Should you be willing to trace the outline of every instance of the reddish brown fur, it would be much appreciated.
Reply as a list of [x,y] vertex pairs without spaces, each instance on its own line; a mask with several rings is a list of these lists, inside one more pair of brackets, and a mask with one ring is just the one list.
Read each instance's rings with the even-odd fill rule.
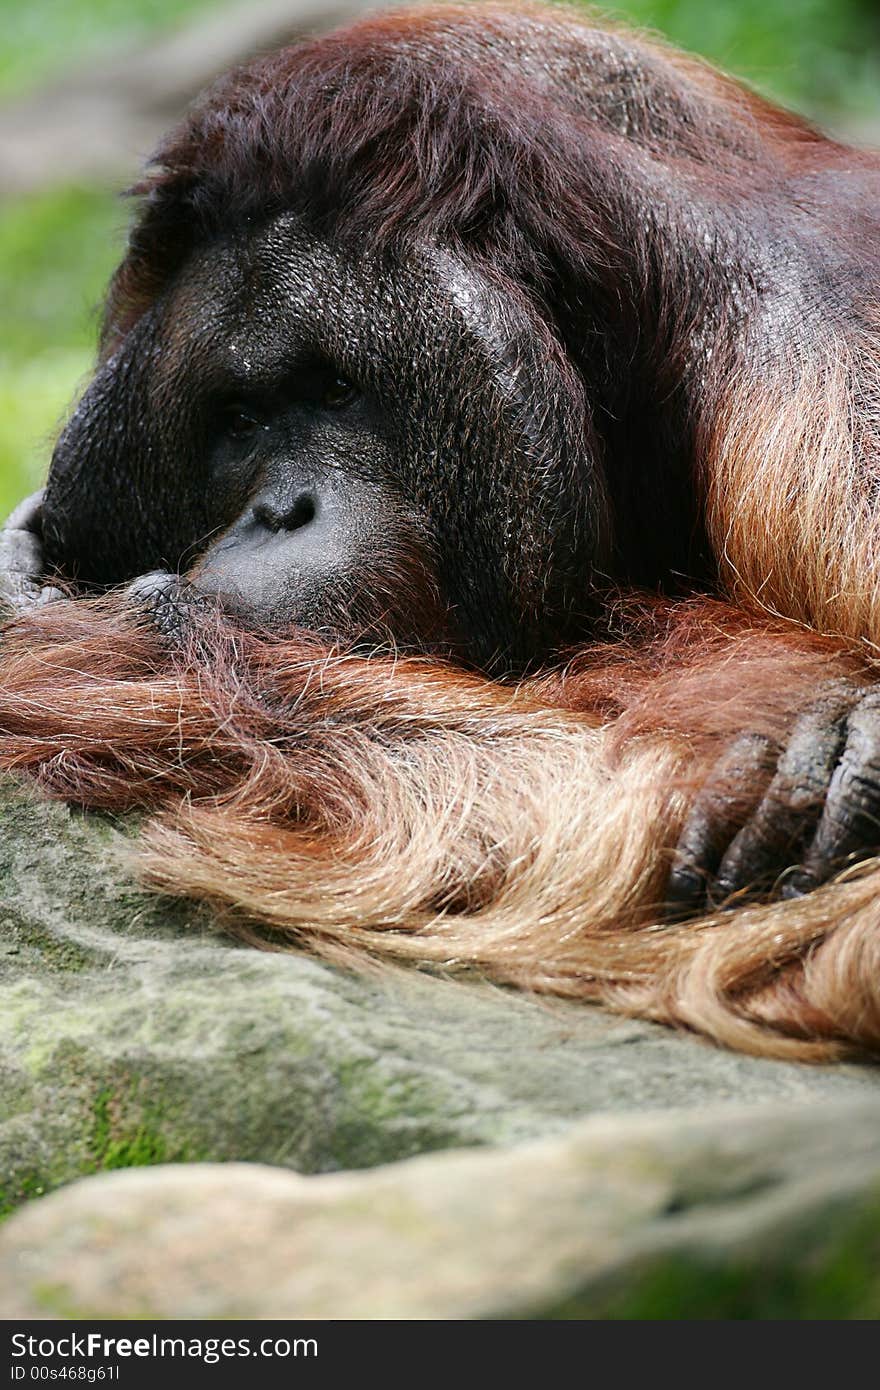
[[685,810],[724,740],[748,722],[782,738],[800,701],[832,671],[861,672],[827,640],[780,627],[755,629],[743,615],[709,603],[647,609],[640,639],[583,653],[564,671],[509,687],[422,660],[359,657],[325,649],[308,635],[294,641],[243,633],[205,618],[189,651],[170,657],[152,633],[114,605],[78,602],[50,606],[12,624],[5,633],[0,698],[0,766],[34,774],[48,791],[82,805],[117,811],[145,808],[160,815],[139,854],[141,870],[157,888],[209,899],[230,929],[262,945],[302,944],[345,964],[370,955],[480,969],[510,983],[589,1000],[697,1029],[727,1044],[768,1055],[822,1058],[880,1045],[875,872],[870,869],[797,902],[749,907],[676,926],[663,921],[656,906]]
[[[681,81],[628,115],[632,130],[593,121],[591,176],[609,193],[604,205],[561,160],[543,158],[547,142],[579,139],[584,116],[476,54],[473,75],[483,102],[426,101],[424,65],[407,66],[407,40],[437,41],[436,85],[442,91],[447,28],[475,12],[441,7],[409,16],[387,15],[229,78],[224,101],[206,104],[167,149],[159,171],[142,188],[152,202],[112,292],[105,328],[105,354],[168,283],[196,241],[289,198],[318,226],[345,202],[349,235],[380,241],[417,234],[487,248],[497,282],[525,286],[537,303],[554,297],[548,266],[578,265],[597,307],[626,305],[645,332],[656,374],[693,391],[686,424],[697,440],[699,509],[730,605],[711,601],[623,604],[610,626],[620,639],[577,654],[566,667],[509,687],[428,660],[354,657],[308,638],[244,634],[204,617],[185,651],[173,654],[113,602],[54,604],[8,626],[0,659],[0,767],[34,775],[49,792],[84,806],[158,813],[138,858],[147,880],[162,890],[205,898],[221,909],[228,928],[264,945],[303,944],[346,964],[369,955],[479,970],[515,985],[587,999],[690,1028],[748,1052],[815,1059],[880,1048],[879,871],[868,864],[798,901],[755,903],[685,924],[667,922],[661,900],[672,853],[688,810],[728,740],[746,728],[783,743],[796,715],[828,678],[877,679],[871,652],[880,640],[880,542],[872,478],[878,459],[878,346],[873,304],[807,326],[774,356],[748,323],[695,382],[684,355],[710,299],[711,254],[696,281],[674,267],[688,250],[618,216],[619,163],[637,157],[671,168],[683,194],[712,200],[741,185],[769,209],[787,175],[876,168],[874,156],[846,151],[695,61],[640,42],[645,91],[671,67]],[[384,80],[333,93],[391,37],[397,49]],[[833,211],[827,236],[859,255],[864,228]],[[668,256],[667,298],[645,304],[639,287],[659,281],[650,259]],[[569,352],[580,331],[581,302],[554,311]],[[322,96],[300,104],[297,129],[285,126],[286,83]],[[490,5],[478,21],[489,30],[509,12]]]

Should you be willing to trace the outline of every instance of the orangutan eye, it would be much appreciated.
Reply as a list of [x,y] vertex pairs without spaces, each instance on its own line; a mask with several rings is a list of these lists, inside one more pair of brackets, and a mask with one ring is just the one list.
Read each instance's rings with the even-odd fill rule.
[[251,407],[240,405],[235,405],[224,410],[222,418],[222,431],[228,437],[239,439],[245,438],[260,430],[268,428],[267,423],[260,413]]
[[334,410],[341,409],[350,404],[359,394],[356,386],[346,378],[340,375],[331,377],[322,394],[321,403],[324,408]]

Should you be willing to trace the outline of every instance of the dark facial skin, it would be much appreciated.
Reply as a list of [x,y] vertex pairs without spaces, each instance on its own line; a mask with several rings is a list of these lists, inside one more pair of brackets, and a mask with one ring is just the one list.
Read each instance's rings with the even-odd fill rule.
[[[288,627],[328,628],[365,634],[384,623],[405,643],[419,640],[417,614],[438,641],[446,628],[436,587],[431,531],[427,520],[394,483],[395,440],[392,425],[375,390],[359,386],[335,365],[335,346],[315,348],[309,336],[284,322],[302,289],[293,276],[274,274],[264,289],[262,254],[258,252],[248,266],[244,256],[236,257],[257,324],[235,327],[241,310],[216,299],[212,307],[213,368],[226,382],[203,403],[209,526],[204,541],[195,545],[196,563],[180,565],[197,593],[215,597],[236,617],[278,630]],[[170,351],[187,362],[199,357],[198,326],[180,332]],[[406,596],[416,610],[410,619],[390,582],[409,580]],[[210,303],[211,285],[198,297],[201,304]]]
[[[42,515],[48,564],[85,585],[114,585],[155,569],[185,575],[198,592],[217,596],[238,618],[274,626],[306,626],[373,638],[382,630],[404,644],[450,649],[483,667],[522,665],[584,626],[591,602],[591,574],[607,529],[601,481],[583,465],[589,427],[583,402],[528,303],[498,291],[482,270],[432,248],[416,253],[408,265],[373,264],[305,234],[294,218],[283,215],[255,234],[235,236],[201,250],[100,371],[56,449]],[[584,493],[573,500],[559,493],[555,474],[579,458]],[[577,566],[578,592],[568,588],[572,567]],[[491,457],[494,464],[483,473],[474,460]]]
[[[218,598],[237,618],[276,629],[299,626],[367,632],[384,623],[405,642],[416,637],[415,617],[404,622],[390,585],[405,569],[417,612],[436,636],[444,625],[434,579],[430,532],[424,518],[393,481],[395,438],[376,390],[345,375],[336,336],[318,299],[314,268],[298,264],[277,229],[257,239],[235,239],[198,257],[104,367],[57,447],[43,512],[48,561],[84,585],[118,584],[155,568],[186,577],[196,592]],[[121,523],[98,538],[94,497],[81,495],[82,441],[97,430],[103,440],[102,469],[112,491],[128,490],[128,501],[117,498]],[[126,473],[118,472],[108,422],[118,407],[123,423],[120,435]],[[327,333],[314,332],[310,320],[323,315]]]

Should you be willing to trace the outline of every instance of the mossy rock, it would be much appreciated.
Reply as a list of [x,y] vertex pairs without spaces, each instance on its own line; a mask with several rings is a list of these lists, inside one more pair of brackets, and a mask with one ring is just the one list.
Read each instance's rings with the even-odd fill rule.
[[[488,1145],[501,1153],[536,1138],[563,1144],[588,1120],[651,1110],[679,1127],[681,1114],[749,1110],[756,1136],[783,1106],[823,1128],[844,1108],[880,1103],[880,1073],[869,1065],[811,1067],[738,1056],[657,1026],[618,1018],[591,1007],[535,1000],[479,982],[457,983],[406,970],[358,976],[297,954],[260,953],[236,943],[202,910],[140,891],[131,877],[125,851],[136,826],[116,827],[105,817],[75,813],[8,778],[0,789],[0,1204],[5,1212],[81,1177],[100,1186],[112,1169],[245,1161],[310,1174],[387,1165],[429,1151]],[[603,1292],[607,1308],[636,1309],[632,1286]],[[571,1289],[553,1303],[559,1315],[585,1315]],[[674,1289],[680,1266],[663,1256],[657,1278]],[[646,1273],[638,1308],[663,1302]],[[717,1290],[737,1293],[737,1275],[725,1271]],[[846,1158],[847,1126],[834,1118],[835,1136]],[[204,1167],[162,1168],[155,1173],[204,1173]],[[510,1211],[511,1222],[531,1221],[531,1213]]]

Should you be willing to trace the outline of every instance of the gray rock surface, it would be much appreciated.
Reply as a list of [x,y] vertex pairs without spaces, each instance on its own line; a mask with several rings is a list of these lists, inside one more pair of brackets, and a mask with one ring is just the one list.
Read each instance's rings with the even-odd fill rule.
[[4,1317],[29,1318],[389,1318],[876,1317],[880,1309],[880,1101],[831,1103],[821,1114],[799,1105],[777,1111],[729,1106],[707,1112],[595,1117],[560,1138],[515,1147],[430,1155],[373,1170],[306,1178],[260,1165],[197,1164],[108,1174],[77,1184],[28,1207],[0,1235],[0,1286],[6,1289]]
[[[127,841],[105,818],[79,815],[6,781],[0,789],[0,1198],[5,1211],[27,1204],[4,1228],[0,1261],[0,1317],[61,1313],[162,1316],[161,1286],[195,1280],[188,1316],[255,1316],[244,1274],[229,1287],[195,1273],[219,1262],[217,1242],[229,1241],[226,1279],[250,1239],[280,1291],[267,1316],[422,1316],[435,1295],[437,1317],[533,1308],[532,1316],[558,1316],[570,1298],[580,1317],[635,1307],[632,1268],[679,1270],[692,1241],[720,1274],[713,1298],[744,1298],[751,1271],[764,1268],[778,1215],[795,1244],[783,1246],[779,1276],[793,1308],[819,1306],[801,1276],[841,1259],[862,1270],[863,1254],[849,1255],[852,1233],[876,1243],[880,1179],[880,1073],[872,1066],[809,1067],[738,1056],[664,1029],[581,1006],[536,1001],[477,982],[454,983],[404,971],[361,978],[297,955],[262,954],[234,944],[196,909],[143,894],[133,886],[120,854]],[[375,1293],[357,1293],[352,1248],[380,1263],[385,1239],[392,1279],[367,1278]],[[851,1277],[840,1315],[857,1315],[874,1286]],[[492,1152],[431,1155],[413,1165],[394,1162],[418,1153],[492,1145]],[[306,1179],[294,1175],[377,1166],[381,1172]],[[419,1263],[428,1282],[410,1290],[407,1261]],[[486,1222],[478,1259],[469,1233],[478,1217]],[[37,1202],[27,1201],[82,1176],[88,1180]],[[512,1273],[526,1257],[535,1282]],[[395,1215],[396,1192],[413,1221]]]

